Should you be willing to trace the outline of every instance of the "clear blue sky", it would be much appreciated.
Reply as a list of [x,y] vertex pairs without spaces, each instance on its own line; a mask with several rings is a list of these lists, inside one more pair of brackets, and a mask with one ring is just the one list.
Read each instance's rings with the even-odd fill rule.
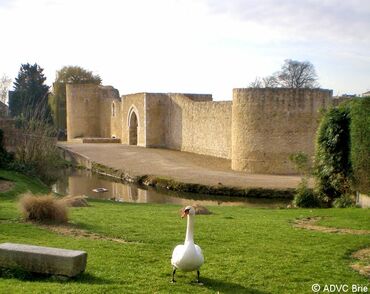
[[121,94],[144,91],[212,93],[217,100],[231,99],[232,88],[245,87],[258,76],[265,76],[279,70],[285,59],[308,60],[315,65],[321,87],[335,90],[333,94],[360,93],[370,90],[370,1],[366,0],[243,0],[75,0],[0,0],[0,25],[2,29],[0,63],[0,74],[4,73],[14,79],[22,63],[37,63],[45,69],[48,85],[52,84],[57,70],[66,65],[79,65],[101,76],[104,84],[118,88]]

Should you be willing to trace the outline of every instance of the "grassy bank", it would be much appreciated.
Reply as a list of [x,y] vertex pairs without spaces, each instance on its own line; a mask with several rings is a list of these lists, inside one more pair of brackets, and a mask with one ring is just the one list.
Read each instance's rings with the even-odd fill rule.
[[20,174],[0,171],[0,177],[16,181],[15,190],[0,194],[0,242],[12,242],[84,250],[88,252],[88,261],[86,272],[75,279],[64,282],[47,277],[15,271],[1,270],[0,285],[0,293],[105,293],[213,293],[219,291],[223,293],[312,293],[311,285],[315,283],[324,284],[351,284],[368,285],[369,280],[350,268],[352,260],[350,256],[351,252],[370,245],[370,235],[332,234],[293,228],[291,223],[297,218],[316,216],[326,216],[322,221],[327,226],[341,226],[350,228],[370,230],[369,210],[361,209],[284,209],[278,210],[235,207],[208,207],[214,214],[196,216],[195,240],[202,247],[206,261],[201,271],[203,286],[189,284],[195,277],[194,273],[178,273],[177,283],[169,284],[171,273],[170,259],[173,247],[184,240],[186,221],[180,219],[178,214],[179,206],[172,205],[115,203],[106,201],[90,201],[91,207],[71,209],[70,217],[72,225],[104,236],[126,240],[128,243],[119,243],[102,239],[94,240],[84,237],[60,235],[20,220],[16,205],[17,195],[27,190],[35,192],[45,192],[45,187]]

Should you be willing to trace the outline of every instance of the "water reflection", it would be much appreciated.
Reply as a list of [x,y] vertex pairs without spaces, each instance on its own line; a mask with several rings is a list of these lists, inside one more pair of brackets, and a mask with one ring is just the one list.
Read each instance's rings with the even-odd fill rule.
[[[56,193],[64,195],[85,195],[90,198],[101,199],[105,199],[122,202],[149,203],[168,203],[184,205],[190,204],[211,205],[236,206],[261,207],[275,208],[280,207],[286,207],[291,201],[283,199],[273,199],[247,198],[219,196],[200,194],[175,192],[166,190],[162,191],[142,186],[115,181],[111,178],[99,175],[86,170],[67,169],[62,171],[59,180],[52,186],[52,190]],[[97,188],[104,188],[108,190],[107,192],[93,192],[92,190]]]

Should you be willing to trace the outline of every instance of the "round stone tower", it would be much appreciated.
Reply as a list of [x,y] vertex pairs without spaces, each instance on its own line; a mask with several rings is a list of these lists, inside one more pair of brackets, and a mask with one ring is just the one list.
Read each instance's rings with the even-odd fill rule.
[[249,88],[245,89],[233,89],[232,121],[232,169],[251,173],[274,174],[289,174],[297,173],[289,159],[289,155],[302,151],[310,157],[314,152],[314,144],[315,136],[318,125],[318,112],[320,108],[325,107],[331,103],[332,91],[319,89],[298,89],[276,88]]

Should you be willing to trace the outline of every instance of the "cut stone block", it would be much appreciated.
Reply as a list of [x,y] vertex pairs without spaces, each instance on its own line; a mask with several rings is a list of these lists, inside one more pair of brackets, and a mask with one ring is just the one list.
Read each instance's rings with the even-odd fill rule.
[[87,253],[83,251],[70,250],[64,249],[21,244],[9,243],[2,243],[0,246],[0,267],[11,268],[18,268],[32,272],[66,276],[73,277],[81,273],[85,270],[87,261]]

